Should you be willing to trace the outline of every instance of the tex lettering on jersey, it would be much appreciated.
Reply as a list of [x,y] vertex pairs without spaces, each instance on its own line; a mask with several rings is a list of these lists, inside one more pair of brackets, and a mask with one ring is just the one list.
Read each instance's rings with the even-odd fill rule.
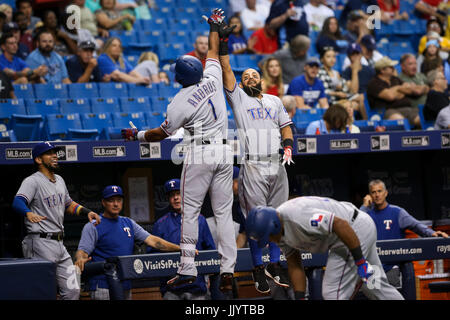
[[62,193],[57,193],[44,198],[43,199],[44,204],[48,206],[50,208],[61,206],[64,206],[64,194]]
[[251,108],[247,110],[248,115],[254,120],[268,120],[266,119],[272,120],[276,120],[278,111],[276,110],[272,110],[272,108],[270,107],[257,107],[259,108],[254,107],[256,108]]
[[191,96],[187,101],[190,104],[194,107],[196,107],[200,104],[204,102],[205,99],[210,97],[211,95],[217,91],[216,85],[215,85],[214,81],[209,81],[204,84],[200,86],[199,87]]

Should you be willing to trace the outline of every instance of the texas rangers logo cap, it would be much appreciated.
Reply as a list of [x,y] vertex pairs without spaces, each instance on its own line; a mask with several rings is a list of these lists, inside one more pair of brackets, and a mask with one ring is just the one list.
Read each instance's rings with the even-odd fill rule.
[[123,198],[123,192],[121,187],[116,185],[110,185],[106,187],[105,187],[102,194],[103,199],[107,199],[114,196],[122,196]]
[[180,190],[180,180],[178,179],[170,179],[172,180],[168,180],[164,185],[165,192],[168,193],[172,191]]
[[55,146],[49,142],[47,140],[46,142],[42,142],[35,145],[32,151],[33,160],[34,159],[50,150],[57,150],[61,147],[57,146]]

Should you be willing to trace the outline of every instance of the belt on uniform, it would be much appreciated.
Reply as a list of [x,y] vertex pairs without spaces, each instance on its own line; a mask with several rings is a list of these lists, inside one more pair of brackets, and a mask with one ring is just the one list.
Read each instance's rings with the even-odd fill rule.
[[352,217],[351,222],[355,222],[354,221],[357,217],[359,213],[360,212],[356,209],[355,209]]
[[280,160],[280,156],[279,154],[263,155],[255,155],[245,154],[245,158],[246,160],[257,161],[266,161],[275,160],[279,161]]
[[40,238],[44,238],[53,240],[62,241],[63,241],[64,237],[64,233],[63,232],[60,232],[56,233],[30,233],[33,234],[38,234]]
[[196,139],[195,141],[196,145],[202,145],[219,144],[227,144],[227,139],[216,140],[204,139]]

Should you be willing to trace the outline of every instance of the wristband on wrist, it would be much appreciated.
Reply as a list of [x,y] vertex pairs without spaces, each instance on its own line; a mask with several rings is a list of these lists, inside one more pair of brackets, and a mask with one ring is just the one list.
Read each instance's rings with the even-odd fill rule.
[[219,56],[223,56],[228,55],[228,39],[224,40],[220,40],[219,47]]
[[282,142],[282,144],[284,148],[287,147],[291,147],[293,150],[294,141],[291,139],[284,139]]
[[91,210],[86,208],[78,204],[77,204],[74,209],[74,214],[76,214],[77,216],[84,215],[82,216],[87,216],[89,212],[93,211]]
[[146,131],[144,130],[142,130],[137,133],[137,137],[138,141],[142,142],[146,142],[145,135]]
[[305,292],[301,291],[294,291],[294,296],[295,300],[305,300]]
[[350,249],[350,253],[351,253],[354,259],[355,263],[362,259],[364,259],[361,248],[360,246],[357,247],[353,249]]

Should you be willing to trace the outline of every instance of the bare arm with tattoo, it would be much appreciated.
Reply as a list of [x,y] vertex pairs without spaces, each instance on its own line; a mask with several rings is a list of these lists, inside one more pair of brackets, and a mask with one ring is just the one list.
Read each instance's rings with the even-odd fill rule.
[[151,235],[146,238],[144,242],[149,246],[161,251],[180,251],[180,246],[173,243],[167,241],[159,237],[152,235]]

